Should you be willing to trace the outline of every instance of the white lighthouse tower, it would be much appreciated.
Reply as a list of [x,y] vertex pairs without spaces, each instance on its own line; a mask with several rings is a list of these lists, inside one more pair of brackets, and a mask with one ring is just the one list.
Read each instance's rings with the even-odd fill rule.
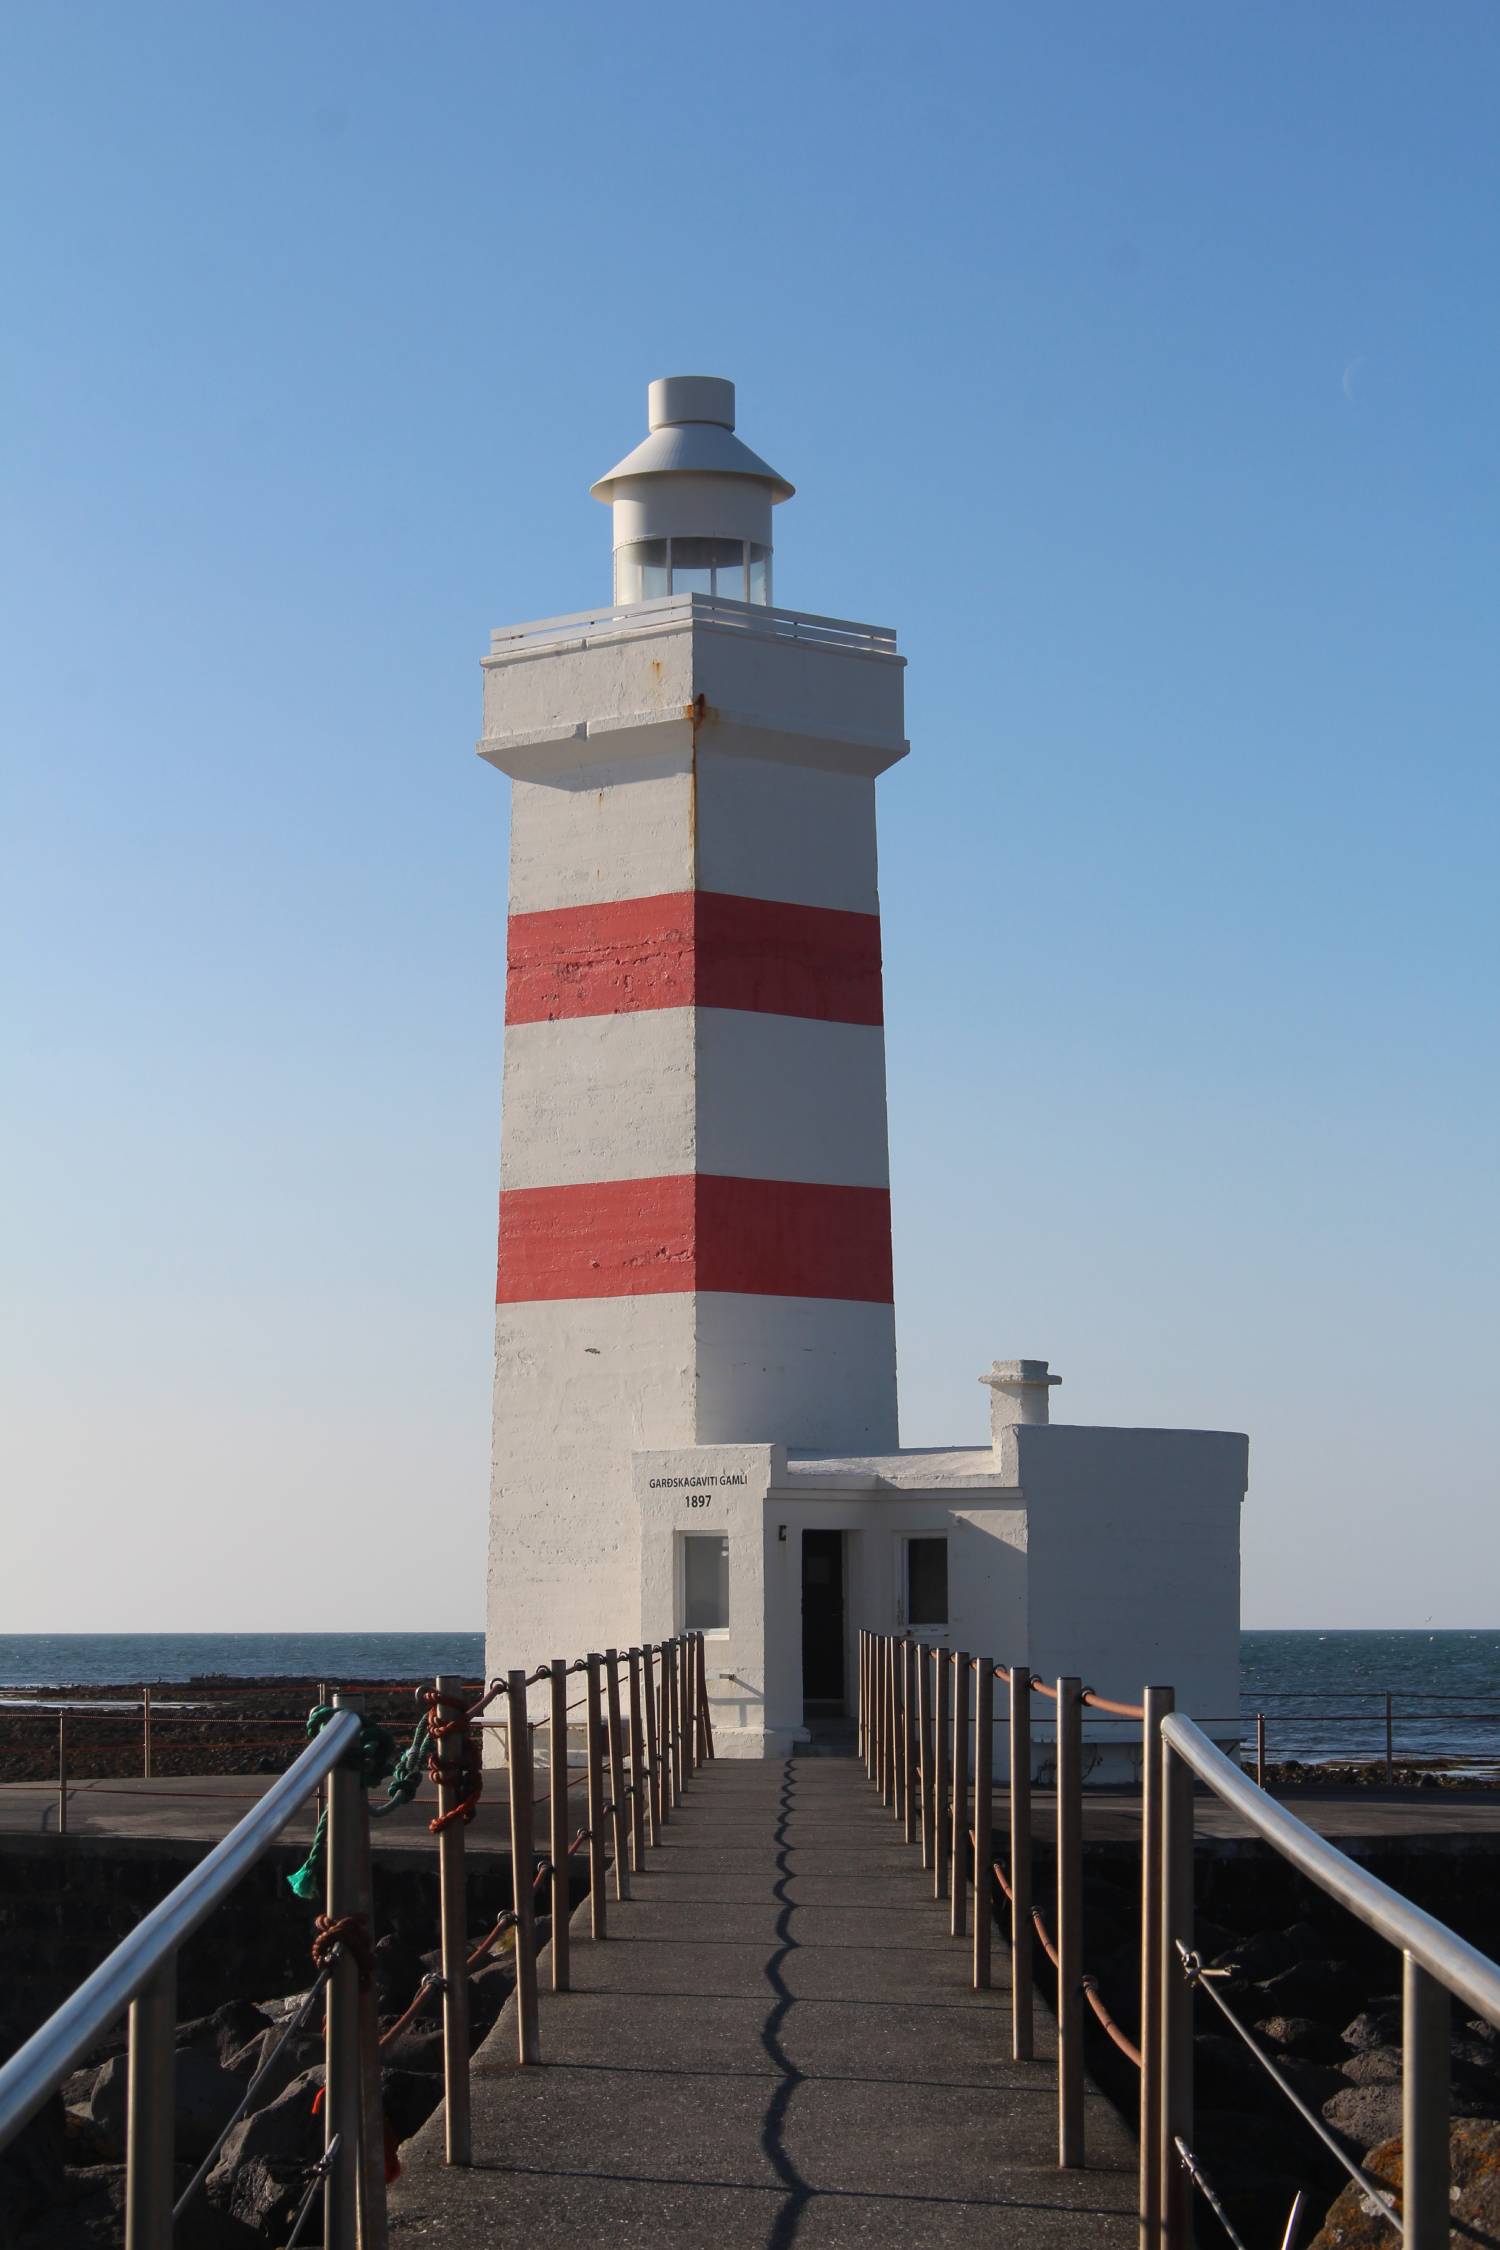
[[[485,667],[484,758],[513,778],[488,1617],[490,1669],[692,1629],[706,1631],[719,1750],[773,1754],[849,1700],[854,1632],[908,1621],[931,1638],[1023,1656],[1035,1592],[1026,1572],[1027,1500],[1016,1475],[1018,1420],[1041,1480],[1046,1421],[997,1408],[993,1446],[941,1454],[898,1452],[875,804],[875,779],[904,755],[902,660],[889,630],[773,607],[773,510],[794,488],[736,436],[733,384],[690,375],[650,385],[647,438],[591,489],[613,511],[613,605],[495,633]],[[1231,1448],[1210,1478],[1217,1600],[1199,1636],[1213,1640],[1235,1595],[1243,1441],[1189,1436]],[[1109,1540],[1093,1525],[1083,1572],[1110,1571]],[[1175,1480],[1156,1458],[1144,1473],[1158,1511]],[[1046,1536],[1055,1549],[1067,1512],[1052,1500]]]

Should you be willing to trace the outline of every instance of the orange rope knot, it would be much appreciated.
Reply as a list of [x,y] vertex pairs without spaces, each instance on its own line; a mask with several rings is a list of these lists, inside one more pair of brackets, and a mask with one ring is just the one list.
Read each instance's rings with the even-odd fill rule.
[[[429,1833],[436,1835],[456,1821],[470,1824],[476,1816],[483,1785],[482,1753],[471,1723],[472,1712],[461,1699],[429,1688],[424,1694],[428,1733],[432,1741],[425,1766],[428,1779],[441,1790],[458,1792],[458,1800],[429,1821]],[[448,1762],[440,1755],[438,1745],[454,1734],[459,1737],[459,1758]],[[443,1707],[455,1715],[446,1719],[438,1715]]]
[[334,1918],[320,1913],[315,1918],[311,1955],[315,1968],[321,1970],[328,1966],[338,1951],[345,1950],[356,1963],[361,1988],[368,1986],[372,1973],[373,1961],[368,1924],[362,1915],[353,1914]]

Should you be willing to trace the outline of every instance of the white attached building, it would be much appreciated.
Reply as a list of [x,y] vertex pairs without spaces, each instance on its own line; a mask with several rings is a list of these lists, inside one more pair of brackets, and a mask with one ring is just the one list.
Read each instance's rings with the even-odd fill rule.
[[905,754],[902,660],[891,631],[772,606],[772,510],[793,488],[734,435],[734,386],[713,377],[671,377],[650,385],[648,437],[592,490],[614,513],[614,606],[496,632],[486,664],[483,757],[513,778],[488,1632],[490,1670],[703,1628],[719,1753],[781,1755],[817,1716],[852,1708],[855,1633],[909,1623],[925,1639],[1088,1678],[1105,1695],[1170,1680],[1185,1708],[1219,1718],[1237,1706],[1238,1511],[1246,1482],[1246,1439],[1228,1434],[1049,1427],[1045,1362],[995,1365],[992,1447],[935,1452],[898,1449],[875,808],[876,778]]

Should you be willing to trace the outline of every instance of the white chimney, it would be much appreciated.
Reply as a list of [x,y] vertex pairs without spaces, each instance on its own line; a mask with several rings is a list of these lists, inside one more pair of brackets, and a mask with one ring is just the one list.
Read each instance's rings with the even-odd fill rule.
[[990,1372],[978,1379],[991,1390],[991,1419],[992,1443],[998,1453],[1003,1432],[1017,1425],[1046,1425],[1049,1420],[1049,1390],[1061,1382],[1061,1376],[1049,1373],[1047,1360],[1020,1359],[994,1362]]

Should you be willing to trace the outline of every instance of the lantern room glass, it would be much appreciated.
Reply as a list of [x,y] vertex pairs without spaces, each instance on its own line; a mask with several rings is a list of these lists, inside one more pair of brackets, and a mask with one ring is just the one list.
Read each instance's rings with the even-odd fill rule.
[[738,540],[692,536],[679,536],[634,542],[614,550],[614,600],[623,605],[675,594],[693,593],[714,599],[768,605],[771,598],[770,548]]

